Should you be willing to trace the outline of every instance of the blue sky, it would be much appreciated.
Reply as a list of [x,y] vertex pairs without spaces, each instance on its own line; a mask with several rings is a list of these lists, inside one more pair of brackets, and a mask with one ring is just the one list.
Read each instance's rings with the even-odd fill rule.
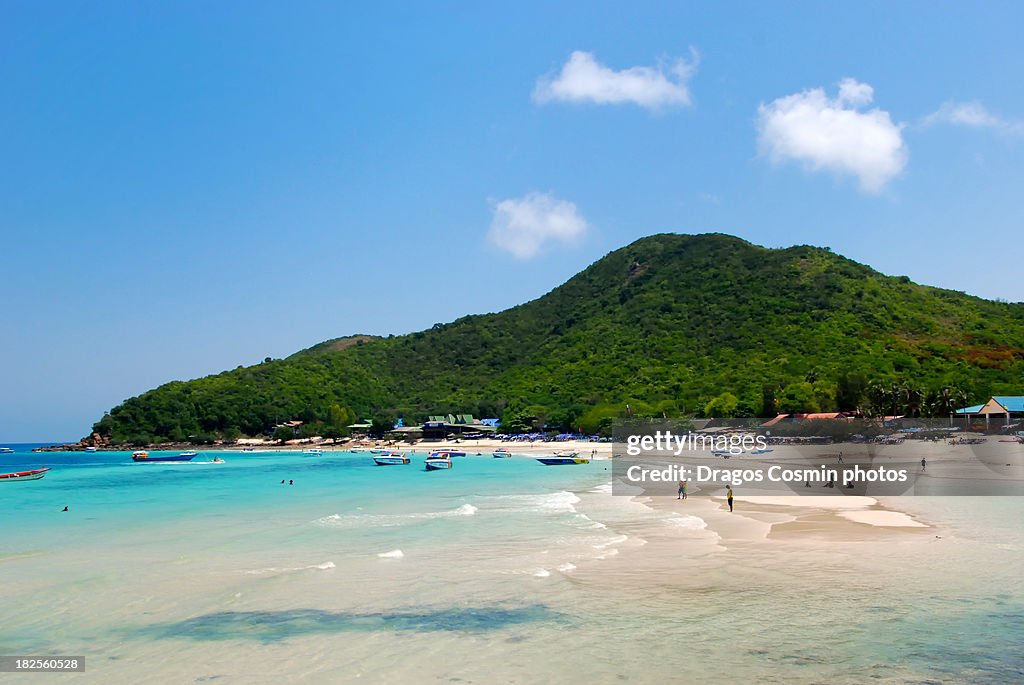
[[0,228],[3,238],[4,355],[0,355],[0,442],[80,438],[106,408],[156,385],[286,355],[321,340],[355,332],[404,333],[470,313],[495,311],[539,296],[608,252],[649,233],[722,231],[768,246],[820,244],[891,274],[992,298],[1024,300],[1021,272],[1024,170],[1024,48],[1019,41],[1024,12],[1020,3],[629,3],[390,4],[320,3],[48,3],[0,2]]

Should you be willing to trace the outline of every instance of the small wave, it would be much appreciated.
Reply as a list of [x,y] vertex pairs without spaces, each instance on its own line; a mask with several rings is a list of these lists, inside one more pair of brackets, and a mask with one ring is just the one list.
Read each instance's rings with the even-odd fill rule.
[[400,549],[397,549],[381,553],[376,556],[382,558],[395,559],[399,559],[404,558],[404,552]]
[[596,559],[602,560],[619,554],[619,550],[615,548],[612,548],[601,554],[596,556]]
[[572,492],[564,491],[551,493],[534,495],[506,495],[496,498],[504,502],[513,503],[512,507],[500,507],[503,511],[526,512],[576,513],[575,504],[580,503],[580,498]]
[[594,520],[585,514],[579,513],[575,517],[575,521],[573,525],[582,529],[606,529],[607,527],[605,524]]
[[478,511],[478,508],[470,504],[467,503],[460,506],[459,508],[455,510],[454,515],[469,516],[475,515]]
[[593,544],[592,547],[599,550],[605,549],[611,546],[620,544],[628,540],[628,536],[624,535],[618,535],[597,544]]
[[689,515],[666,518],[665,523],[673,527],[694,531],[699,531],[707,528],[707,523],[700,517]]
[[369,527],[393,527],[405,525],[413,522],[444,518],[472,516],[478,512],[478,508],[471,504],[466,503],[453,510],[437,512],[421,512],[405,514],[350,514],[346,515],[336,514],[325,516],[315,520],[315,524],[328,527],[344,528]]
[[547,569],[540,568],[532,572],[532,576],[540,578],[548,577],[552,574]]
[[566,563],[557,567],[557,571],[567,574],[573,572],[577,568],[575,564],[570,563]]
[[602,484],[588,490],[588,492],[592,493],[601,494],[611,494],[613,491],[613,484],[609,481],[608,483]]
[[244,572],[249,575],[264,575],[313,570],[327,570],[336,568],[336,565],[330,561],[319,564],[300,567],[271,567],[262,569],[248,570]]

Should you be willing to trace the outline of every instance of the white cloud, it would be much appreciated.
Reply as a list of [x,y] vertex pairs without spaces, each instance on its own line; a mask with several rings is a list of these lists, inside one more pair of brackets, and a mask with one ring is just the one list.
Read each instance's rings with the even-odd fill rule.
[[839,101],[855,107],[865,106],[871,103],[874,97],[874,88],[868,84],[862,83],[850,78],[844,78],[839,85]]
[[691,57],[689,61],[680,57],[666,67],[662,64],[657,67],[638,66],[616,71],[599,63],[593,53],[575,50],[556,77],[546,76],[539,79],[533,92],[534,101],[541,104],[553,101],[576,103],[616,104],[631,103],[650,109],[673,105],[688,106],[693,105],[688,82],[695,72],[698,59],[697,51],[691,48]]
[[572,244],[586,233],[588,226],[574,203],[558,199],[549,194],[531,192],[521,198],[506,199],[496,203],[488,237],[493,244],[520,259],[528,259],[536,256],[547,243]]
[[926,117],[922,122],[926,126],[937,124],[947,124],[965,126],[975,128],[986,128],[1018,135],[1024,135],[1024,121],[1005,119],[988,111],[980,102],[958,102],[950,101],[945,103],[936,111]]
[[863,191],[875,193],[902,171],[907,161],[908,153],[902,135],[903,124],[894,124],[888,112],[877,108],[865,111],[861,109],[873,102],[874,92],[870,85],[847,78],[840,81],[838,97],[830,99],[821,88],[807,90],[760,105],[758,123],[760,152],[776,162],[791,160],[801,162],[813,170],[827,170],[857,176]]

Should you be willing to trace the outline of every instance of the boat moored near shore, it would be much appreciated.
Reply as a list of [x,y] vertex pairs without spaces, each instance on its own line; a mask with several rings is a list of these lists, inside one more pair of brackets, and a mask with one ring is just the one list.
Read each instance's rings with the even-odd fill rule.
[[379,466],[396,465],[405,465],[410,463],[409,457],[401,453],[395,452],[387,452],[373,457],[374,462]]
[[38,469],[2,474],[0,474],[0,482],[10,482],[36,480],[42,479],[50,469],[47,467],[42,467]]
[[135,462],[185,462],[190,461],[198,454],[194,452],[184,452],[178,455],[158,456],[150,456],[149,452],[144,450],[139,450],[132,453],[132,460]]
[[459,457],[463,457],[467,456],[467,452],[460,450],[446,450],[438,450],[430,452],[430,457],[438,456]]
[[426,470],[430,471],[434,470],[451,469],[452,467],[451,457],[449,453],[445,452],[433,452],[424,461]]
[[546,466],[557,465],[566,465],[589,464],[590,460],[586,458],[580,457],[575,452],[571,456],[567,455],[561,456],[557,454],[550,457],[541,457],[535,459]]

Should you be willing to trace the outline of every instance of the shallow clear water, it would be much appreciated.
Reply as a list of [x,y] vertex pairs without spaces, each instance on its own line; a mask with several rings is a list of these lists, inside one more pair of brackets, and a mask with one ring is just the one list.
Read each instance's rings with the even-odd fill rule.
[[0,597],[4,606],[0,653],[85,654],[87,673],[33,676],[33,682],[314,682],[649,682],[681,677],[693,683],[733,679],[769,682],[1014,682],[1024,678],[1024,597],[1020,588],[1024,507],[1012,498],[918,498],[894,503],[937,526],[914,544],[836,543],[815,547],[787,542],[733,548],[714,543],[697,517],[660,512],[609,492],[608,461],[570,467],[545,467],[530,458],[458,457],[451,471],[424,472],[421,452],[409,466],[375,467],[369,454],[220,453],[226,464],[134,464],[127,453],[0,455],[4,472],[48,464],[54,470],[41,481],[0,485]]

